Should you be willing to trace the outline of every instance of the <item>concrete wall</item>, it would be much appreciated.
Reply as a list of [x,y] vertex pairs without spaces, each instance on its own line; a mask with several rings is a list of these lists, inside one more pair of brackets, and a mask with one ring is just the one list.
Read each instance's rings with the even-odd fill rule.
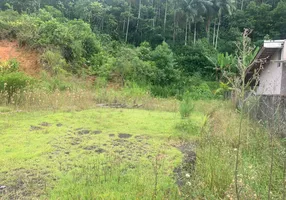
[[[265,66],[261,73],[260,77],[260,81],[259,85],[257,89],[257,94],[272,95],[276,95],[281,94],[281,88],[282,72],[282,68],[283,70],[282,64],[275,62],[270,62],[265,65]],[[281,50],[277,50],[270,59],[271,60],[280,60],[281,58]],[[285,87],[285,92],[284,90],[284,86],[283,88],[283,92],[286,93],[286,89]],[[285,72],[285,80],[286,78],[286,70]],[[285,53],[286,55],[286,52],[282,52]]]
[[[282,95],[286,95],[286,67],[285,63],[281,63],[282,71],[281,89],[281,90],[280,94]],[[286,41],[284,41],[284,47],[281,52],[281,60],[286,60]]]

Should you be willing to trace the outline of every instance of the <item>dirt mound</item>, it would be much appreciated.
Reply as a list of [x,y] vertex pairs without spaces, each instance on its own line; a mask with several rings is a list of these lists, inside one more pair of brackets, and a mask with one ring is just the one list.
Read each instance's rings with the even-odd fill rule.
[[33,76],[37,76],[38,75],[40,71],[40,67],[39,56],[35,51],[27,50],[29,49],[19,47],[17,42],[15,41],[11,42],[11,41],[4,40],[0,40],[0,61],[6,61],[10,59],[16,59],[20,64],[20,70],[28,74]]

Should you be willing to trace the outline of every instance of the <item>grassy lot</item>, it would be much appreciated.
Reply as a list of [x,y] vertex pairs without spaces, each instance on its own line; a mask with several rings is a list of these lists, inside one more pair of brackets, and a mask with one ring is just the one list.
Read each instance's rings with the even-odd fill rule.
[[[158,99],[155,107],[151,102],[145,109],[101,108],[86,109],[79,111],[68,109],[49,111],[25,111],[17,112],[10,108],[4,107],[0,108],[0,186],[6,185],[6,189],[0,191],[0,199],[235,199],[234,170],[238,140],[239,114],[229,103],[221,101],[194,101],[195,107],[189,118],[182,119],[178,111],[169,111],[171,103],[164,100],[162,105]],[[267,199],[269,195],[273,199],[282,199],[285,194],[285,166],[285,141],[278,138],[271,141],[268,133],[264,127],[250,120],[245,115],[243,122],[238,172],[240,193],[241,199]],[[270,175],[270,169],[272,164],[272,171]],[[269,188],[270,176],[272,177]]]
[[[0,139],[1,143],[0,150],[0,185],[7,185],[7,190],[3,197],[16,199],[25,198],[29,199],[42,197],[52,199],[91,199],[95,198],[104,199],[148,199],[156,197],[160,199],[175,199],[179,194],[173,174],[174,168],[179,165],[182,159],[182,153],[175,147],[179,145],[182,134],[176,127],[181,119],[179,113],[158,111],[150,111],[131,109],[96,108],[91,110],[64,112],[3,112],[0,116]],[[191,116],[191,120],[199,125],[203,117],[202,113],[196,112]]]

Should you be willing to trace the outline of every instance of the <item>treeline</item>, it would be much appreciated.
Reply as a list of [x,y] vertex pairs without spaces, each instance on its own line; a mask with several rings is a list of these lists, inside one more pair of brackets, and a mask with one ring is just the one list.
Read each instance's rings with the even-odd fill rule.
[[253,29],[251,36],[255,45],[259,47],[264,39],[285,39],[285,30],[286,3],[282,1],[261,2],[240,0],[236,1],[226,0],[130,0],[104,0],[100,1],[90,0],[16,0],[5,0],[0,2],[0,39],[17,39],[20,45],[37,49],[42,53],[41,60],[44,67],[53,75],[69,73],[99,77],[107,81],[114,81],[124,86],[129,81],[150,88],[153,94],[164,96],[183,94],[187,90],[197,91],[196,94],[211,96],[219,85],[212,82],[221,80],[221,70],[226,69],[234,71],[236,62],[236,42],[241,41],[241,32],[245,27]]
[[174,54],[168,43],[164,42],[154,48],[147,42],[143,42],[137,47],[112,40],[109,35],[103,34],[95,34],[92,30],[89,24],[80,19],[68,20],[60,11],[49,5],[35,13],[29,14],[24,13],[20,14],[12,9],[0,12],[0,39],[8,39],[17,40],[20,45],[35,49],[41,52],[41,63],[45,69],[55,76],[71,73],[83,76],[95,76],[98,80],[115,82],[123,86],[129,83],[134,83],[147,88],[156,96],[180,96],[187,90],[194,89],[207,98],[214,98],[212,91],[218,86],[210,82],[204,82],[203,77],[209,81],[214,80],[214,72],[212,62],[207,59],[205,55],[210,55],[216,51],[204,40],[200,40],[196,47],[185,46],[177,50],[178,53]]
[[210,44],[219,49],[220,52],[225,52],[234,53],[235,44],[244,28],[250,28],[254,30],[251,36],[254,42],[260,43],[264,38],[273,39],[278,39],[285,38],[285,28],[286,2],[277,0],[257,1],[237,0],[97,0],[3,0],[0,6],[3,10],[12,8],[17,11],[31,13],[35,12],[47,5],[53,6],[62,12],[67,19],[81,19],[90,24],[93,32],[106,33],[116,40],[129,42],[138,46],[144,41],[148,41],[153,48],[165,41],[170,45],[194,45],[198,39],[207,38]]

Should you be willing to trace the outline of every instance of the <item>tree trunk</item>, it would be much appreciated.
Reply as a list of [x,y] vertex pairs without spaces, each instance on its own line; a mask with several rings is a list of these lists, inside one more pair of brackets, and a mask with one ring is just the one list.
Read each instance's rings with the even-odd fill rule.
[[194,46],[196,43],[196,22],[194,22]]
[[153,21],[152,25],[154,30],[155,27],[155,23],[158,15],[158,9],[155,8],[155,13],[154,17],[152,21]]
[[126,20],[124,18],[123,25],[123,35],[125,32]]
[[139,23],[141,16],[141,0],[139,0],[139,7],[137,20],[136,31],[137,32],[139,27]]
[[220,16],[219,18],[219,23],[218,21],[217,31],[215,45],[215,49],[217,49],[218,38],[219,36],[219,32],[221,21]]
[[191,26],[192,22],[190,18],[189,20],[189,33],[188,38],[189,36],[189,40],[190,42],[191,34]]
[[244,0],[241,0],[241,10],[243,10],[244,2]]
[[101,21],[101,29],[103,32],[104,26],[104,16]]
[[173,44],[175,44],[176,36],[176,10],[174,10],[174,15],[173,28]]
[[185,47],[187,45],[188,37],[188,19],[189,21],[188,16],[186,16],[186,23],[185,36]]
[[128,40],[129,26],[130,20],[130,15],[128,15],[127,24],[126,35],[125,40],[126,44]]
[[165,34],[166,30],[166,26],[167,16],[167,12],[168,0],[166,0],[165,6],[165,10],[164,21],[164,26],[163,30],[164,34],[164,41],[166,38]]
[[213,45],[214,46],[215,46],[216,32],[216,25],[214,21],[213,34],[213,43],[212,41]]
[[210,30],[209,29],[211,21],[211,19],[212,18],[208,17],[206,25],[206,29],[207,39],[209,43]]

